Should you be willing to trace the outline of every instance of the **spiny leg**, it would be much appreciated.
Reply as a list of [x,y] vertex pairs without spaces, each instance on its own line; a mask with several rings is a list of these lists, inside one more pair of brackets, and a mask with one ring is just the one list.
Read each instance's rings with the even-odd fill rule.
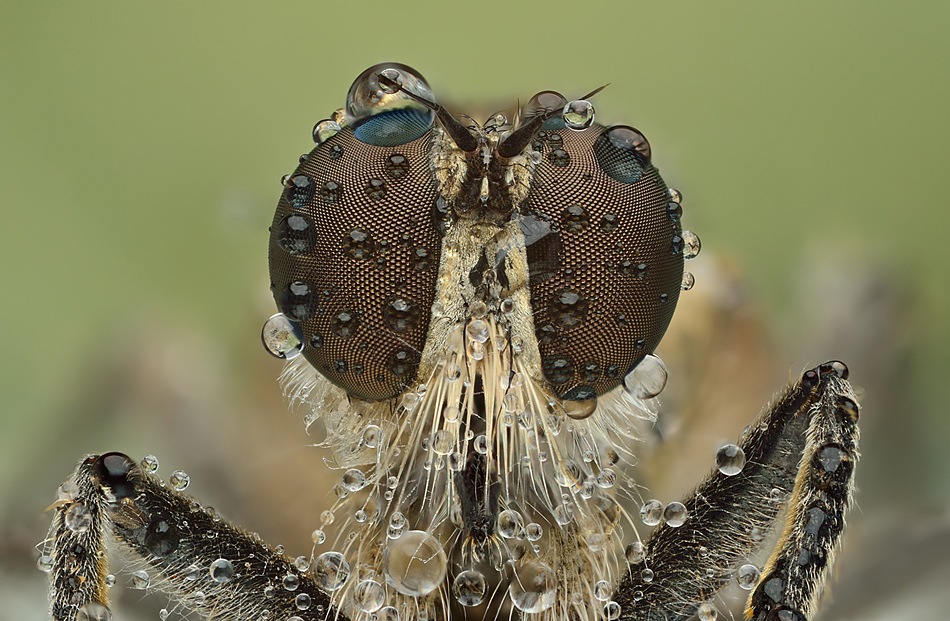
[[841,362],[831,362],[806,372],[800,381],[777,399],[744,433],[739,445],[746,460],[740,471],[717,469],[684,501],[687,518],[678,528],[666,523],[659,525],[647,543],[644,560],[630,565],[617,587],[614,600],[621,608],[621,619],[686,619],[729,582],[738,566],[758,548],[788,498],[788,510],[781,538],[749,602],[747,617],[762,620],[799,621],[812,616],[844,524],[844,514],[851,502],[853,467],[858,455],[857,405],[847,378],[847,368]]
[[332,587],[342,584],[350,569],[326,562],[306,572],[254,536],[226,522],[188,496],[165,486],[157,477],[147,473],[122,453],[86,457],[73,475],[73,495],[57,504],[46,552],[51,558],[50,616],[56,621],[109,619],[106,579],[105,543],[110,536],[117,541],[131,564],[147,573],[149,587],[166,592],[184,608],[207,618],[262,619],[320,619],[345,617],[332,608],[329,596],[319,588],[317,580]]

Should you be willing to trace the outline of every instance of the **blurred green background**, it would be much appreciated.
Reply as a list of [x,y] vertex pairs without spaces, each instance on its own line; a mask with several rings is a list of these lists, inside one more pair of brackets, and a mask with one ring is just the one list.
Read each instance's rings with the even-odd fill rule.
[[[290,427],[298,439],[286,452],[306,451],[298,423],[285,413],[275,378],[281,367],[259,347],[259,328],[273,307],[266,287],[266,238],[281,179],[312,146],[310,127],[341,105],[353,77],[374,63],[392,59],[419,69],[442,100],[464,112],[466,101],[506,106],[551,87],[573,97],[609,82],[595,102],[601,122],[632,124],[646,133],[667,183],[683,191],[687,226],[702,236],[705,257],[726,257],[742,275],[746,293],[767,320],[779,365],[790,374],[830,358],[846,358],[866,406],[858,521],[878,512],[889,515],[880,536],[892,541],[916,523],[950,523],[950,418],[946,414],[950,365],[950,289],[942,237],[950,227],[945,184],[950,130],[950,5],[943,3],[636,3],[632,2],[320,3],[6,3],[0,5],[0,280],[3,284],[0,324],[8,326],[0,360],[0,562],[8,611],[42,611],[46,577],[31,567],[48,519],[41,511],[83,453],[106,450],[174,457],[175,465],[225,474],[238,467],[246,478],[278,466],[255,445],[276,426]],[[268,535],[265,522],[273,507],[252,508],[209,485],[195,490]],[[851,326],[861,345],[832,351]],[[843,308],[830,327],[816,319]],[[938,608],[950,605],[942,588]]]

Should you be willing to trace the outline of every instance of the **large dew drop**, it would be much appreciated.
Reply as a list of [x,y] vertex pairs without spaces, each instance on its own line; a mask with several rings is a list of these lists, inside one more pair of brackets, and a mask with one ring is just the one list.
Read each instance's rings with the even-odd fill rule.
[[665,364],[657,355],[647,354],[636,366],[631,372],[626,375],[623,381],[625,389],[635,397],[641,399],[647,399],[655,397],[665,388],[668,376]]
[[343,555],[338,552],[329,551],[322,554],[316,559],[313,565],[312,572],[314,579],[321,588],[327,591],[334,591],[342,587],[346,582],[350,573],[350,567]]
[[411,596],[424,596],[438,588],[445,577],[447,566],[447,558],[443,548],[436,538],[424,531],[410,530],[397,539],[390,540],[383,556],[382,567],[388,584],[399,592]]
[[726,444],[717,451],[716,458],[716,463],[719,471],[726,476],[735,476],[741,472],[746,462],[746,457],[742,448],[734,444]]
[[458,574],[453,581],[452,591],[456,599],[462,606],[469,607],[477,606],[483,602],[487,591],[487,582],[483,574],[476,570],[467,570]]
[[538,613],[547,610],[554,604],[556,597],[556,575],[550,567],[537,561],[532,561],[518,568],[509,585],[509,593],[515,607],[526,613]]
[[298,356],[303,349],[302,334],[299,327],[292,322],[282,313],[278,313],[269,318],[263,326],[261,336],[262,342],[267,352],[280,359],[292,359]]

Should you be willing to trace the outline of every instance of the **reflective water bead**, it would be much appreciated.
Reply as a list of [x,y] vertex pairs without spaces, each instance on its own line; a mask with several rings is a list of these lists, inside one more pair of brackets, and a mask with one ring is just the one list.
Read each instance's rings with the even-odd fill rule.
[[366,486],[367,482],[365,475],[361,470],[354,468],[346,471],[343,476],[342,481],[343,486],[350,492],[356,492]]
[[537,561],[531,561],[517,568],[509,586],[509,592],[513,605],[524,613],[539,613],[548,609],[555,603],[557,587],[557,579],[555,573],[549,566]]
[[565,503],[556,507],[553,513],[556,522],[560,525],[566,525],[570,523],[574,516],[574,504],[570,502],[565,502]]
[[689,272],[684,272],[681,283],[681,290],[688,291],[694,287],[695,283],[695,278],[693,274]]
[[44,572],[48,573],[52,570],[53,566],[53,560],[51,556],[46,554],[43,554],[38,558],[37,563],[37,568]]
[[444,408],[442,414],[444,420],[448,422],[454,422],[458,420],[460,415],[460,411],[458,407],[453,406],[449,405]]
[[699,237],[694,233],[690,231],[683,231],[682,235],[683,243],[683,258],[686,260],[690,260],[696,257],[700,253],[701,247],[701,243]]
[[279,246],[288,254],[295,255],[307,254],[312,251],[317,241],[317,234],[316,227],[310,217],[301,213],[291,213],[284,217],[278,224],[274,236]]
[[454,433],[445,429],[441,429],[434,434],[433,437],[431,447],[434,453],[441,455],[448,455],[454,447],[456,438]]
[[744,564],[738,568],[736,576],[737,581],[740,587],[745,590],[751,590],[755,588],[759,581],[761,576],[761,572],[755,565],[749,564]]
[[596,483],[600,488],[610,488],[614,486],[616,482],[616,474],[612,468],[604,468],[597,474]]
[[718,617],[718,611],[715,606],[708,602],[705,602],[698,607],[696,614],[699,621],[716,621]]
[[682,202],[682,194],[677,190],[669,187],[668,192],[671,201],[678,204]]
[[490,332],[489,323],[481,319],[477,319],[470,322],[466,328],[466,332],[471,339],[479,343],[484,343],[489,340]]
[[116,579],[115,574],[107,574],[104,578],[104,583],[106,587],[110,588],[115,585]]
[[606,601],[611,598],[612,590],[611,585],[605,580],[599,580],[594,585],[593,591],[595,599],[602,601]]
[[458,380],[461,376],[461,369],[458,364],[450,363],[445,366],[444,372],[446,379],[453,382]]
[[174,489],[178,491],[184,491],[188,486],[190,482],[190,478],[188,474],[181,470],[176,470],[169,476],[169,482]]
[[150,582],[150,578],[147,572],[139,570],[132,573],[131,580],[132,588],[142,590],[148,588]]
[[312,532],[311,536],[312,542],[318,545],[324,543],[326,539],[326,534],[322,529],[317,529]]
[[665,508],[663,512],[663,518],[667,525],[675,528],[683,525],[688,517],[686,506],[679,502],[670,502]]
[[528,541],[536,541],[542,537],[543,533],[543,529],[541,525],[537,523],[533,522],[526,525],[525,530],[525,536]]
[[310,558],[306,556],[299,556],[294,559],[293,564],[295,568],[299,571],[304,572],[308,571],[310,564]]
[[311,607],[312,599],[309,594],[304,593],[300,593],[295,597],[294,601],[295,607],[299,610],[307,610]]
[[483,602],[487,591],[487,582],[483,574],[476,570],[467,570],[458,574],[453,581],[452,590],[454,596],[460,605],[467,607],[477,606]]
[[589,102],[585,100],[576,100],[567,103],[563,109],[562,116],[566,126],[570,129],[580,131],[588,128],[594,123],[595,111],[594,106]]
[[292,573],[288,573],[283,577],[282,581],[282,585],[285,590],[290,591],[295,591],[299,587],[300,583],[300,579],[297,575]]
[[655,576],[654,571],[648,568],[644,568],[640,573],[641,580],[646,583],[652,582]]
[[385,606],[377,611],[376,616],[376,621],[400,621],[400,616],[398,610],[392,606]]
[[64,522],[67,528],[72,532],[79,533],[87,531],[92,523],[92,516],[89,510],[83,502],[79,501],[71,504],[67,510],[65,515]]
[[323,552],[313,563],[313,568],[311,572],[314,580],[320,588],[326,591],[335,591],[344,585],[350,576],[350,565],[340,552]]
[[111,610],[106,606],[98,602],[89,602],[79,608],[75,617],[75,621],[109,621],[113,618]]
[[735,444],[727,444],[718,449],[716,456],[716,462],[719,472],[727,476],[735,476],[741,472],[746,462],[746,457],[743,449]]
[[655,397],[662,392],[667,382],[668,374],[664,363],[659,357],[653,354],[647,354],[630,373],[625,376],[623,382],[625,389],[635,397],[641,399],[647,399]]
[[609,601],[604,607],[604,615],[608,621],[615,621],[619,619],[622,609],[619,603],[615,601]]
[[159,467],[159,462],[158,458],[153,455],[146,455],[140,463],[142,469],[149,473],[153,473],[157,471]]
[[209,575],[216,583],[225,583],[231,580],[234,576],[234,569],[233,565],[229,560],[222,558],[218,558],[209,565]]
[[160,621],[167,621],[167,620],[170,615],[170,611],[166,608],[162,608],[159,612],[159,617]]
[[373,613],[380,609],[385,602],[385,589],[380,583],[371,579],[360,581],[357,586],[354,595],[354,600],[361,611],[368,613]]
[[303,349],[302,334],[298,325],[293,322],[282,313],[277,313],[269,318],[263,325],[261,335],[262,342],[267,352],[280,359],[292,359],[297,357]]
[[514,510],[509,509],[499,513],[497,520],[499,535],[504,538],[511,539],[519,536],[524,526],[523,519],[520,513]]
[[641,506],[640,513],[641,519],[643,523],[649,526],[654,526],[660,523],[663,512],[663,504],[658,500],[652,499],[647,501]]
[[329,119],[325,119],[316,123],[312,131],[312,136],[314,141],[317,145],[321,144],[341,131],[341,126],[335,121]]
[[437,589],[443,581],[447,568],[447,560],[446,553],[437,539],[425,531],[409,530],[401,537],[388,543],[382,559],[382,568],[385,574],[387,583],[401,593],[416,597],[426,595]]
[[596,409],[598,401],[596,395],[590,398],[584,399],[568,399],[564,401],[563,406],[565,414],[570,418],[576,420],[582,420],[591,416]]
[[625,551],[625,556],[629,564],[634,564],[644,561],[646,550],[642,542],[636,541],[628,545]]
[[481,454],[487,454],[489,449],[487,437],[483,433],[474,439],[473,445],[476,451]]
[[369,448],[377,448],[380,439],[381,431],[379,427],[375,425],[368,425],[364,430],[362,437],[363,444]]

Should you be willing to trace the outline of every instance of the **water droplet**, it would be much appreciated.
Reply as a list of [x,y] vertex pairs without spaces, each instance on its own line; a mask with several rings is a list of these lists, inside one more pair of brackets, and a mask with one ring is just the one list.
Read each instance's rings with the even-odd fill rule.
[[563,355],[548,356],[542,360],[542,370],[547,380],[552,384],[556,386],[563,385],[573,379],[575,370],[573,361],[569,356]]
[[142,460],[140,464],[143,469],[144,470],[149,473],[153,473],[157,471],[159,467],[159,462],[158,458],[153,455],[146,455]]
[[600,223],[600,230],[604,233],[612,233],[619,227],[619,217],[611,212],[603,216]]
[[292,255],[299,255],[308,253],[312,251],[317,241],[317,231],[311,219],[306,214],[292,213],[284,217],[278,224],[273,233],[274,238],[281,249]]
[[641,562],[645,559],[646,549],[642,542],[636,541],[628,545],[625,551],[625,556],[629,564],[636,564]]
[[432,592],[442,584],[447,568],[447,558],[444,550],[438,540],[427,532],[415,530],[409,530],[398,539],[389,542],[383,556],[382,567],[388,584],[402,594],[418,597]]
[[746,457],[742,448],[734,444],[726,444],[719,449],[716,454],[716,462],[719,472],[727,476],[735,476],[741,472],[746,462]]
[[489,449],[488,438],[483,434],[476,436],[473,442],[473,445],[476,451],[481,454],[487,454]]
[[342,129],[338,122],[328,119],[324,119],[315,124],[312,133],[313,139],[316,145],[321,144],[335,135]]
[[166,608],[162,608],[159,612],[159,617],[160,621],[167,621],[167,620],[170,615],[170,611]]
[[381,435],[381,429],[376,425],[368,425],[364,430],[362,437],[363,444],[369,448],[375,448],[378,446]]
[[234,578],[234,568],[232,564],[229,560],[223,558],[219,558],[210,564],[209,570],[209,574],[214,581],[218,583],[225,583]]
[[452,590],[454,596],[460,605],[467,607],[477,606],[483,602],[487,591],[487,582],[483,574],[475,570],[467,570],[458,574],[453,581]]
[[[292,322],[281,312],[270,317],[263,326],[261,336],[263,344],[267,352],[280,359],[292,359],[298,356],[303,349],[302,334],[299,325]],[[154,467],[157,469],[157,459]]]
[[514,606],[523,612],[530,613],[538,613],[549,609],[554,603],[556,598],[557,582],[555,573],[548,565],[535,561],[531,561],[517,568],[509,586],[509,592]]
[[667,525],[674,528],[682,526],[685,522],[688,516],[687,508],[681,502],[670,502],[665,508],[663,512],[663,518]]
[[645,171],[650,167],[651,153],[650,145],[644,136],[634,128],[626,126],[614,126],[604,131],[594,144],[595,155],[602,170],[611,177],[623,183],[635,183],[641,179]]
[[606,489],[613,487],[616,482],[616,474],[612,468],[604,468],[597,474],[596,483],[599,487]]
[[53,560],[51,556],[46,554],[43,554],[38,558],[37,563],[37,568],[44,572],[48,573],[52,570],[53,566]]
[[695,278],[693,274],[689,272],[684,272],[681,282],[681,290],[686,291],[692,289],[695,283]]
[[342,196],[343,190],[342,186],[338,182],[330,180],[325,183],[320,189],[320,195],[323,202],[330,204],[339,202]]
[[297,280],[289,283],[280,294],[278,300],[278,306],[282,313],[291,321],[302,322],[310,318],[318,309],[318,298],[316,290],[307,280]]
[[410,168],[408,159],[404,155],[398,154],[392,154],[387,159],[384,166],[384,170],[388,176],[394,179],[398,179],[408,175]]
[[662,392],[666,384],[668,375],[665,365],[657,355],[647,354],[634,368],[631,372],[626,375],[623,381],[625,389],[637,399],[647,399],[655,397]]
[[72,503],[67,510],[65,515],[64,522],[67,528],[71,531],[77,533],[81,533],[87,531],[92,523],[92,517],[91,513],[84,503],[80,501]]
[[761,572],[755,565],[749,564],[745,564],[738,568],[736,576],[739,586],[745,590],[750,590],[754,589],[760,580]]
[[158,514],[153,517],[146,529],[143,542],[145,547],[148,551],[156,556],[161,557],[167,556],[179,548],[180,540],[180,536],[178,528],[172,520]]
[[525,536],[528,541],[536,541],[542,537],[543,533],[543,529],[541,525],[537,523],[533,522],[526,525],[525,530]]
[[326,538],[326,534],[322,529],[317,529],[312,532],[311,538],[314,543],[319,545],[325,542]]
[[333,333],[342,338],[348,338],[354,335],[360,323],[359,317],[357,313],[345,308],[332,317],[330,324],[330,328]]
[[307,572],[310,565],[310,561],[309,557],[305,556],[298,556],[293,560],[293,564],[295,568],[299,571],[303,572]]
[[188,474],[181,470],[174,470],[169,477],[169,482],[173,488],[178,491],[183,491],[190,485],[190,478]]
[[605,601],[609,600],[612,594],[612,589],[609,583],[605,580],[599,580],[594,585],[593,592],[596,599],[600,601]]
[[668,192],[670,199],[670,201],[678,204],[682,202],[682,194],[677,190],[669,187]]
[[430,268],[432,264],[432,260],[428,249],[421,247],[414,249],[413,258],[413,265],[416,270],[420,271],[424,271]]
[[594,123],[595,111],[594,106],[589,102],[585,100],[576,100],[567,103],[563,109],[562,113],[562,117],[566,126],[573,130],[580,131],[588,128]]
[[696,257],[700,253],[701,247],[701,243],[699,237],[694,233],[690,231],[683,231],[682,235],[683,245],[683,258],[686,260],[690,260]]
[[370,178],[364,188],[366,195],[372,200],[378,201],[384,199],[387,193],[387,188],[385,183],[382,179],[374,178]]
[[75,621],[112,621],[112,613],[110,609],[104,605],[98,602],[89,602],[79,608],[76,614]]
[[299,610],[308,610],[311,605],[311,596],[305,593],[300,593],[295,597],[294,601],[295,607]]
[[383,319],[389,328],[398,333],[404,333],[414,329],[419,325],[420,315],[415,304],[405,298],[397,297],[389,300],[389,302],[383,310]]
[[668,202],[667,205],[666,212],[668,217],[671,222],[676,223],[681,219],[683,212],[682,206],[676,202]]
[[190,581],[196,581],[201,574],[201,568],[194,564],[192,564],[185,569],[184,574],[185,580]]
[[476,319],[468,323],[466,328],[466,332],[471,339],[479,343],[484,343],[488,341],[490,334],[490,325],[485,321],[480,319]]
[[354,594],[354,600],[360,610],[367,613],[373,613],[380,609],[385,602],[385,590],[380,583],[371,579],[360,581],[356,588]]
[[361,470],[353,468],[346,471],[343,476],[342,481],[343,486],[350,492],[356,492],[366,486],[367,482],[365,475]]
[[622,610],[620,604],[615,601],[609,601],[604,607],[604,615],[607,621],[617,621],[620,617]]
[[696,613],[699,621],[716,621],[718,617],[718,611],[716,607],[709,602],[705,602],[699,606]]
[[652,499],[647,501],[641,506],[640,513],[641,519],[643,523],[649,526],[654,526],[660,523],[663,512],[663,504],[658,500]]
[[377,611],[376,616],[376,621],[400,621],[400,616],[398,611],[395,607],[389,606],[385,606]]
[[521,514],[514,510],[510,509],[500,512],[497,519],[498,531],[499,535],[507,539],[519,537],[524,527],[524,523]]
[[150,581],[148,573],[140,570],[132,573],[131,580],[132,588],[140,590],[143,590],[148,588]]
[[583,206],[574,204],[566,207],[562,213],[561,221],[563,231],[570,233],[580,233],[588,229],[590,224],[589,214]]
[[414,373],[417,370],[420,358],[418,353],[414,350],[405,348],[399,348],[392,353],[387,362],[387,368],[394,374],[400,377],[404,377]]
[[644,568],[640,573],[641,579],[643,582],[648,583],[652,582],[655,576],[654,571],[648,568]]
[[292,573],[288,573],[283,577],[282,582],[283,588],[288,591],[294,591],[298,588],[300,583],[300,579],[297,575]]
[[548,160],[553,166],[560,167],[566,167],[570,165],[571,159],[570,155],[564,150],[559,148],[551,151],[548,156]]

